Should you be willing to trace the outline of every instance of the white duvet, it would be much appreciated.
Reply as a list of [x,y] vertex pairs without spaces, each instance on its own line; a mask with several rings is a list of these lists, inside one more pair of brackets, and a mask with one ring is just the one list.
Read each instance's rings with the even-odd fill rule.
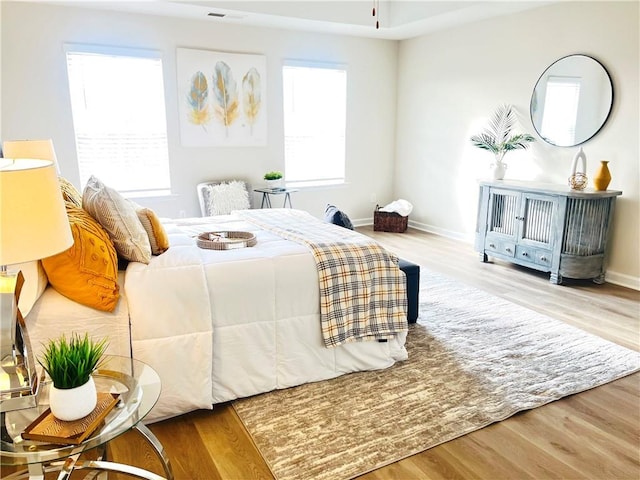
[[[312,255],[307,248],[257,228],[234,215],[183,220],[165,223],[171,246],[167,252],[152,259],[149,264],[131,263],[127,269],[124,286],[130,313],[133,356],[151,365],[159,374],[162,381],[162,393],[148,420],[158,420],[201,408],[211,408],[213,404],[272,390],[335,377],[349,372],[385,368],[408,357],[404,346],[406,332],[387,342],[359,342],[329,349],[324,346],[320,329],[318,275]],[[200,232],[222,230],[252,231],[257,237],[257,246],[228,250],[210,250],[197,247],[194,237]]]

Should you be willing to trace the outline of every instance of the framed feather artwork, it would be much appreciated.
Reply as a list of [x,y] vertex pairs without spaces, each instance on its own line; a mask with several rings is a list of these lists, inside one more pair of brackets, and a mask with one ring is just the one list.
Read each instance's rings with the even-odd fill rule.
[[267,146],[266,72],[266,59],[265,55],[241,54],[182,48],[177,48],[176,58],[181,144],[185,146],[199,147],[206,146]]

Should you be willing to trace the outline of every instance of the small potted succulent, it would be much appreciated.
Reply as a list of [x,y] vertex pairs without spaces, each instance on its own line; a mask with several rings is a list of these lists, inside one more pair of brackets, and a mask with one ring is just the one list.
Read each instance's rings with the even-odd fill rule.
[[82,418],[93,411],[97,403],[97,393],[92,374],[100,364],[107,346],[107,340],[94,341],[86,334],[82,337],[74,332],[69,340],[64,336],[50,340],[46,345],[39,362],[48,374],[53,384],[50,388],[49,401],[52,414],[60,420],[70,421]]
[[264,178],[266,182],[266,186],[273,189],[282,188],[282,182],[283,176],[282,172],[278,171],[272,171],[265,173]]

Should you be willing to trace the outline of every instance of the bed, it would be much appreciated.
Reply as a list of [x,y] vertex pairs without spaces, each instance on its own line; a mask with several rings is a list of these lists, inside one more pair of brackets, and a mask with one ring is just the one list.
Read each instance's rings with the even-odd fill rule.
[[[240,212],[223,216],[163,221],[170,243],[169,249],[146,264],[131,261],[121,276],[121,298],[114,313],[99,312],[76,304],[48,288],[36,303],[26,319],[33,345],[53,334],[53,329],[69,332],[64,323],[70,316],[72,326],[91,330],[110,330],[111,353],[126,354],[129,343],[133,357],[152,366],[162,378],[162,394],[147,420],[156,421],[198,409],[211,409],[214,404],[273,390],[336,377],[351,372],[386,368],[408,357],[405,349],[406,325],[380,340],[347,342],[329,347],[320,325],[322,288],[317,262],[308,245],[288,238],[290,229],[272,229],[255,218],[279,214],[291,215],[293,224],[308,222],[321,224],[320,230],[334,229],[334,235],[351,237],[355,242],[371,243],[369,237],[318,221],[305,212],[274,210],[252,211],[253,219]],[[197,234],[212,231],[241,231],[254,233],[257,243],[254,247],[223,250],[200,248],[196,245]],[[402,291],[398,297],[405,299],[392,307],[406,315],[406,294]]]

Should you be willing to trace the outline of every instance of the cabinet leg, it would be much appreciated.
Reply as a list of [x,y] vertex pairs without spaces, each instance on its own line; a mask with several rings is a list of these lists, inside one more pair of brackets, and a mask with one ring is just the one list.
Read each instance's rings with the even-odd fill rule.
[[486,253],[482,252],[480,252],[480,258],[481,262],[486,263],[488,262],[488,257]]
[[557,285],[560,285],[562,282],[562,278],[561,274],[552,272],[550,275],[550,283]]

